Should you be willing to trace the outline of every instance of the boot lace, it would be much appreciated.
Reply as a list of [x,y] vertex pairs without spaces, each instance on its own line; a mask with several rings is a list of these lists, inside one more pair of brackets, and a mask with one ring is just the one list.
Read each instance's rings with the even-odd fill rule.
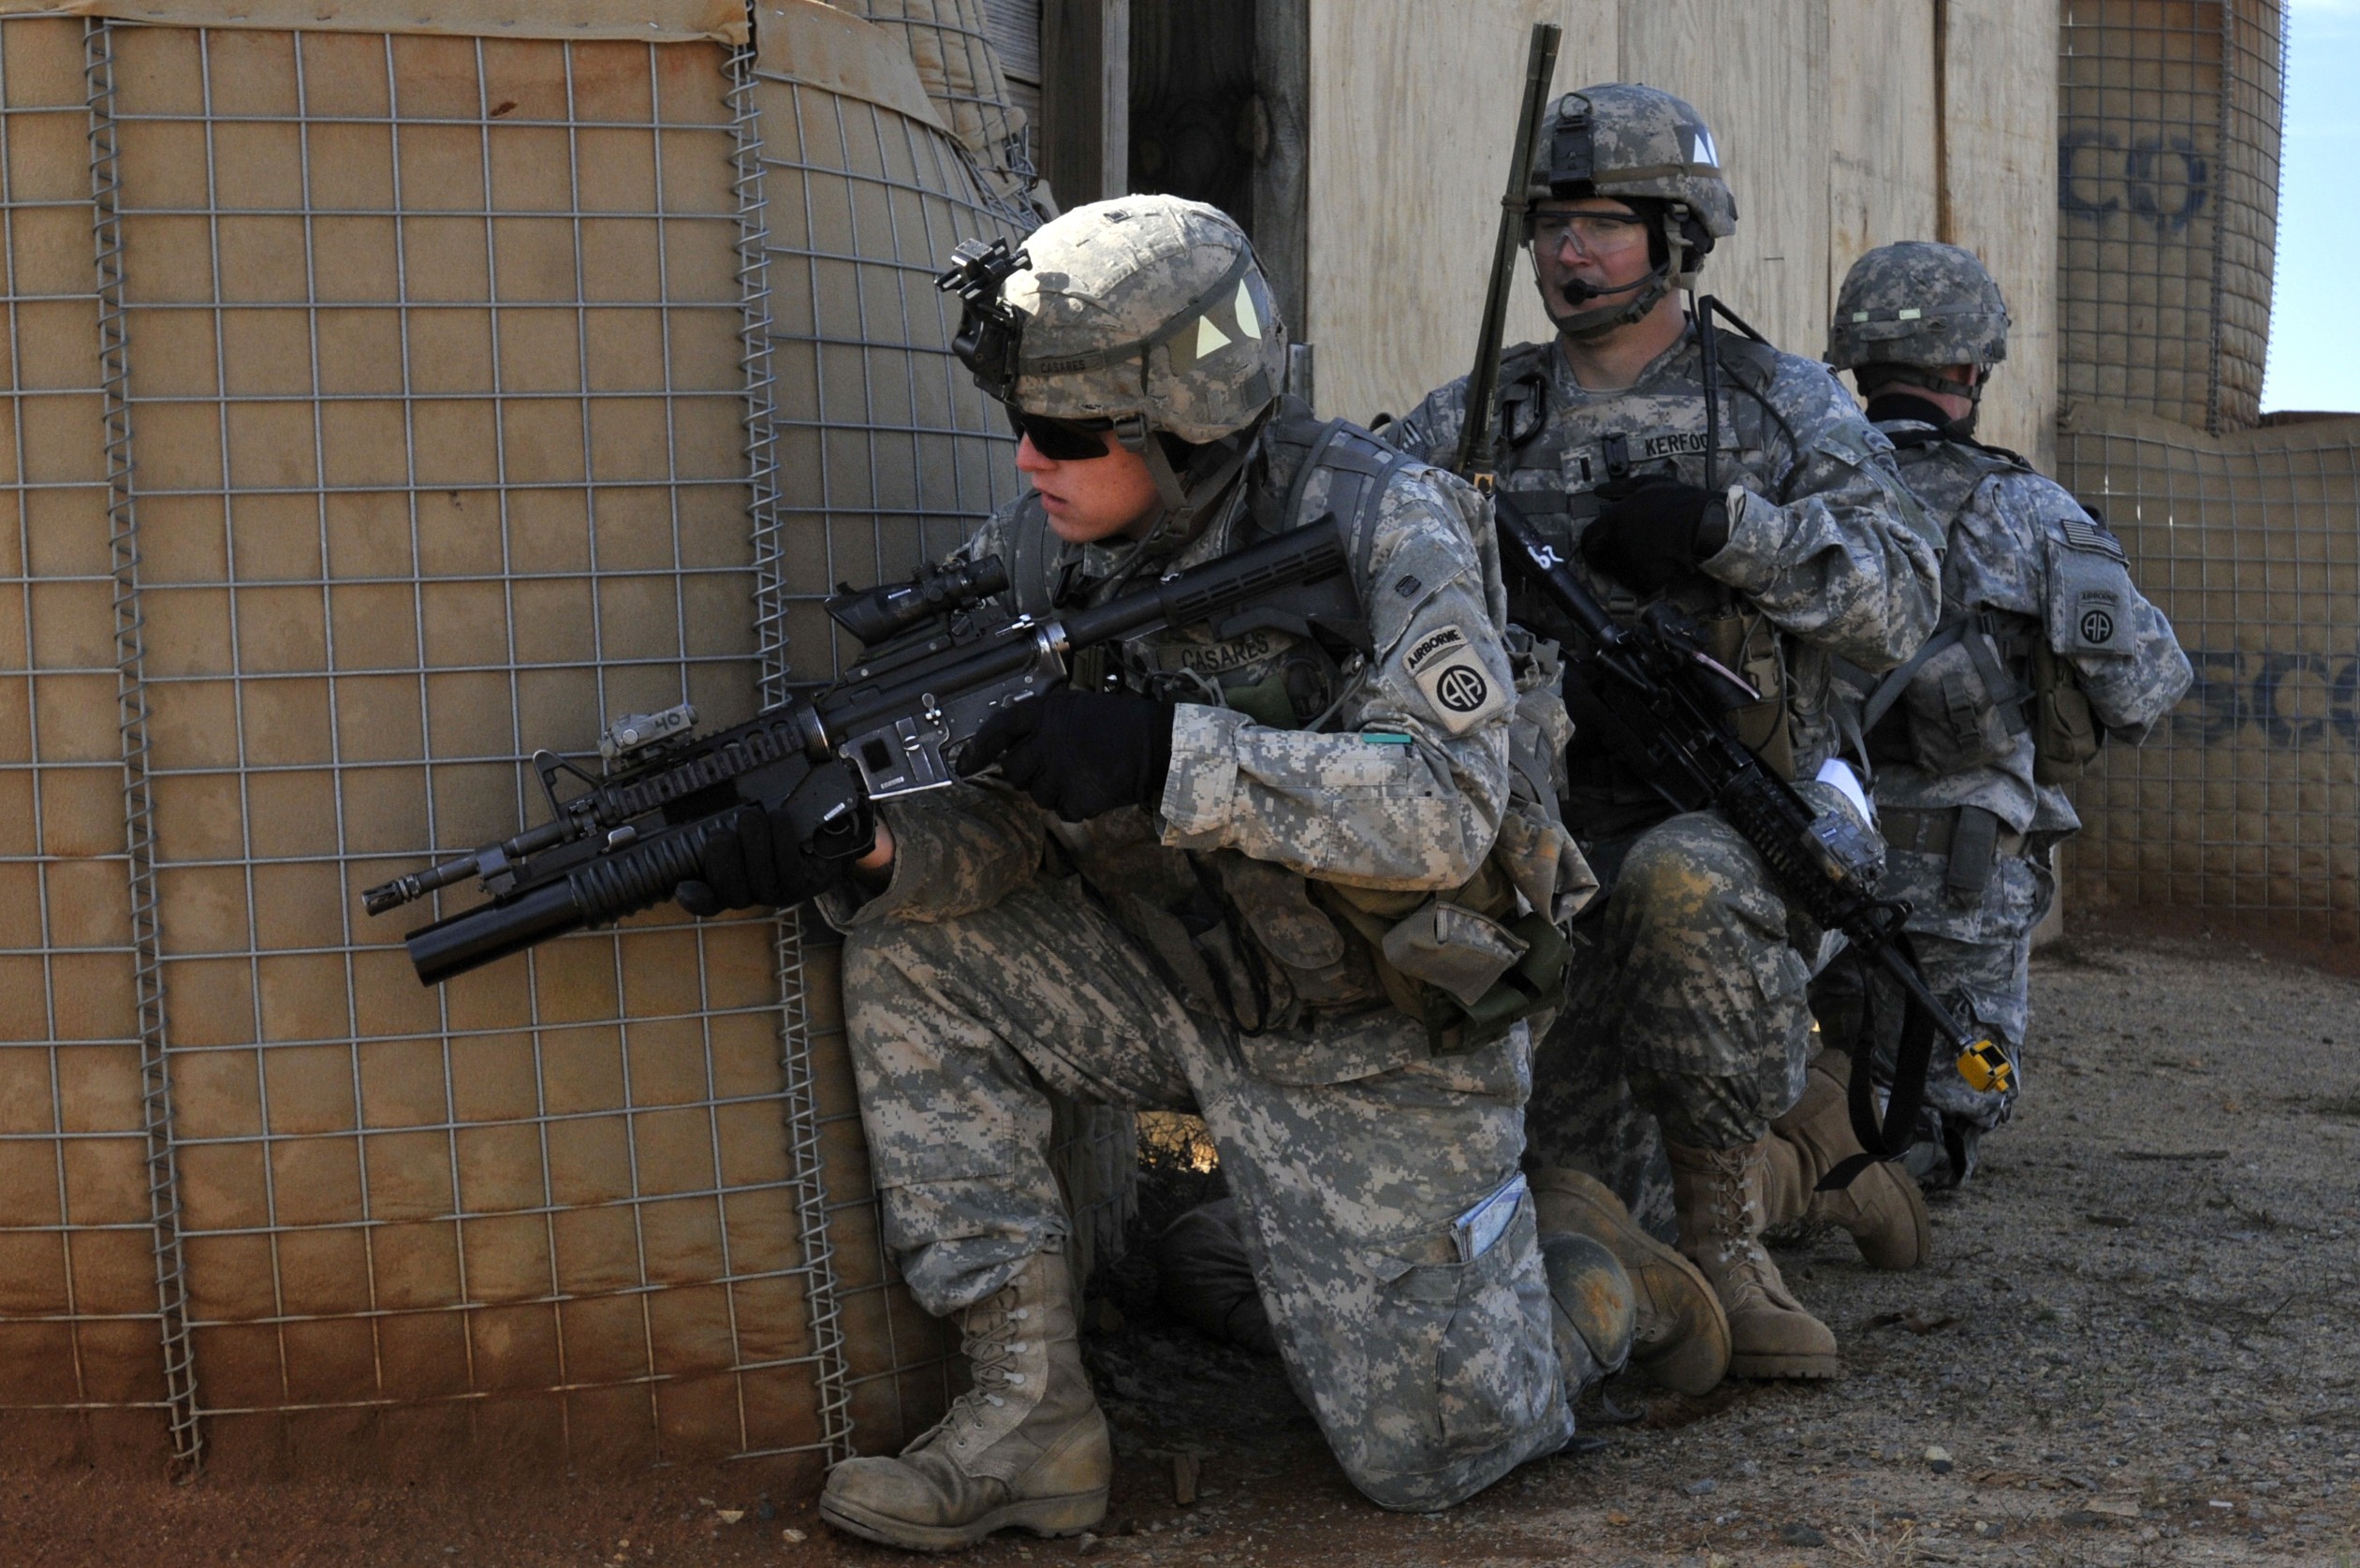
[[1725,1309],[1733,1312],[1759,1302],[1768,1304],[1768,1294],[1763,1273],[1769,1261],[1758,1239],[1746,1150],[1711,1150],[1709,1164],[1715,1201],[1710,1205],[1708,1236],[1721,1258]]
[[949,1421],[980,1419],[984,1406],[1004,1406],[1009,1394],[1026,1382],[1026,1374],[1013,1363],[1031,1347],[1023,1335],[1031,1318],[1031,1309],[1016,1304],[1019,1292],[1013,1282],[966,1312],[961,1351],[973,1369],[971,1387],[953,1401]]

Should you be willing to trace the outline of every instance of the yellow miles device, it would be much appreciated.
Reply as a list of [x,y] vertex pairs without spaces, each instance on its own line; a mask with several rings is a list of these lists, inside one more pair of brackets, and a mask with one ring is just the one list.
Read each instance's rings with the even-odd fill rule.
[[1979,1092],[2008,1092],[2013,1087],[2014,1067],[2003,1049],[1995,1040],[1986,1037],[1957,1057],[1957,1067],[1961,1077],[1970,1087]]

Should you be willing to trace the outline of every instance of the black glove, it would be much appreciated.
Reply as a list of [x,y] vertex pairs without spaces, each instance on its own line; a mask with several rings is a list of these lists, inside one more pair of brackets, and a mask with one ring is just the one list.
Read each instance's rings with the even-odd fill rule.
[[1016,702],[993,716],[970,741],[960,760],[960,771],[969,777],[997,762],[1005,779],[1066,821],[1078,822],[1130,805],[1152,809],[1161,799],[1170,763],[1174,705],[1134,695],[1085,693],[1060,685],[1037,698]]
[[1668,475],[1653,473],[1619,479],[1598,487],[1595,493],[1607,504],[1580,537],[1580,551],[1590,567],[1643,595],[1657,593],[1680,578],[1694,574],[1700,563],[1726,547],[1729,527],[1722,492],[1685,483]]
[[832,888],[852,862],[874,845],[874,815],[850,766],[837,761],[815,769],[782,804],[768,809],[751,802],[697,826],[697,877],[678,884],[674,898],[689,914],[703,916],[749,906],[787,907]]

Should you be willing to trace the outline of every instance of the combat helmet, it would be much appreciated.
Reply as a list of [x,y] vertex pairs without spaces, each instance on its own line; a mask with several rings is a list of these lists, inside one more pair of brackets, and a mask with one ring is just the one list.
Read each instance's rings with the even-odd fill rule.
[[[1550,107],[1536,139],[1527,194],[1531,200],[1604,196],[1629,202],[1638,211],[1661,215],[1658,263],[1628,300],[1572,308],[1544,292],[1545,307],[1561,330],[1581,337],[1641,319],[1671,288],[1693,288],[1695,273],[1716,241],[1735,233],[1737,213],[1710,130],[1693,106],[1668,92],[1634,83],[1605,83],[1567,93]],[[1605,292],[1590,298],[1611,301]]]
[[1895,381],[1966,397],[1978,404],[1987,377],[1979,375],[1971,386],[1934,374],[1939,368],[1968,364],[1983,371],[2005,359],[2009,314],[1997,283],[1976,256],[1958,246],[1909,240],[1872,249],[1853,265],[1840,287],[1831,321],[1826,361],[1837,370],[1851,370],[1864,392]]
[[[937,286],[959,293],[966,308],[953,347],[987,393],[1022,414],[1112,428],[1122,445],[1143,455],[1168,509],[1189,511],[1209,483],[1234,475],[1243,441],[1283,390],[1286,355],[1284,329],[1247,237],[1233,220],[1214,207],[1168,195],[1140,195],[1078,206],[1038,228],[1013,253],[1004,242],[963,244]],[[1167,444],[1149,438],[1159,432],[1183,445],[1184,474],[1175,470]]]

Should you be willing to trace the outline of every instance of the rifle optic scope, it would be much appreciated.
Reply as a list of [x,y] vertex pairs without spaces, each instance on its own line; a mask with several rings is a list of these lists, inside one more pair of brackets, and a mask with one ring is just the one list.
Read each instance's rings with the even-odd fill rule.
[[827,612],[842,627],[866,646],[873,646],[927,619],[958,608],[970,607],[1008,589],[1008,578],[999,556],[991,555],[971,562],[923,565],[910,580],[858,590],[841,583],[838,593],[824,602]]

